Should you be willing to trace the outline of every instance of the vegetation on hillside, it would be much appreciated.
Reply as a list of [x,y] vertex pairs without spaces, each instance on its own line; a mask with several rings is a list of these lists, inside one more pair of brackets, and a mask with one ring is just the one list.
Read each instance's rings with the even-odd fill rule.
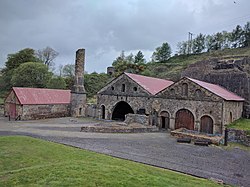
[[242,119],[239,119],[228,125],[227,127],[230,128],[242,130],[244,130],[248,131],[248,134],[250,134],[250,119],[240,118]]
[[114,187],[123,186],[188,186],[192,187],[195,186],[222,186],[211,181],[167,170],[116,158],[92,152],[54,143],[28,137],[12,136],[4,136],[0,138],[0,148],[1,152],[0,157],[0,186],[116,186]]

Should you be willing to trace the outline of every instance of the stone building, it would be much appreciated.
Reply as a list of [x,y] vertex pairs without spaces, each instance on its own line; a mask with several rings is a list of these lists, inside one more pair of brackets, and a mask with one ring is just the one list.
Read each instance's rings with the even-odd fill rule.
[[20,120],[39,119],[43,118],[56,117],[60,117],[69,116],[70,112],[69,108],[70,100],[70,90],[47,89],[39,88],[23,88],[13,87],[11,91],[5,100],[4,108],[4,112],[6,117],[8,116],[13,119]]
[[124,73],[112,81],[98,92],[97,108],[99,109],[98,117],[101,119],[125,120],[125,114],[132,113],[144,114],[149,116],[149,123],[152,125],[156,125],[162,128],[173,129],[177,129],[183,127],[187,129],[198,131],[211,134],[221,134],[225,126],[235,120],[240,118],[242,115],[243,105],[244,99],[227,90],[220,86],[185,77],[175,83],[171,81],[153,78],[134,74]]

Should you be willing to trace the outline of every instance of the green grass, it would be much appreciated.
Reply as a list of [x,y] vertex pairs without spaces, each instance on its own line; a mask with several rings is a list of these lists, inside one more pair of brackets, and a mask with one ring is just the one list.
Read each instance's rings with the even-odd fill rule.
[[227,126],[228,128],[232,128],[242,130],[250,131],[250,119],[241,118],[241,119],[235,121]]
[[193,186],[220,186],[220,185],[208,180],[194,177],[167,170],[149,166],[96,153],[49,142],[28,137],[16,136],[11,136],[7,137],[0,137],[0,186],[84,186],[112,186],[116,187],[121,186],[186,186],[184,187]]

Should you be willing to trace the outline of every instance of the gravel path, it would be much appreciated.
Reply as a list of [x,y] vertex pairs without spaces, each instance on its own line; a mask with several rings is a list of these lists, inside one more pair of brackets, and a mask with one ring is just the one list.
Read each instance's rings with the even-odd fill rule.
[[[169,133],[148,133],[128,134],[86,133],[78,131],[81,124],[87,125],[88,121],[77,121],[67,118],[52,120],[43,122],[42,120],[30,122],[9,122],[0,119],[0,135],[25,135],[60,143],[109,155],[148,164],[181,172],[205,178],[212,178],[222,180],[227,184],[245,186],[250,186],[250,153],[236,148],[232,150],[225,150],[219,147],[214,146],[206,147],[196,146],[192,144],[181,144],[177,143],[175,138],[171,137]],[[93,124],[93,120],[89,123]]]

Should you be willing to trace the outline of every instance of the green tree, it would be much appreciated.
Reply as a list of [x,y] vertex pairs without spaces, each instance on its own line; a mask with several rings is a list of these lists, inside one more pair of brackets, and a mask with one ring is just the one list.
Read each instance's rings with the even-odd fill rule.
[[53,77],[48,81],[47,86],[47,88],[56,89],[66,89],[66,83],[64,79],[65,78],[59,77]]
[[237,25],[235,29],[232,32],[231,43],[232,41],[232,48],[235,48],[244,47],[245,36],[244,35],[244,31],[240,25]]
[[134,59],[134,63],[137,64],[144,64],[146,61],[142,52],[141,51],[137,51],[139,52],[135,55]]
[[24,49],[19,51],[19,52],[12,54],[8,54],[7,59],[7,61],[5,63],[5,68],[3,70],[4,73],[8,71],[16,68],[23,63],[28,62],[39,62],[39,60],[36,56],[35,54],[35,50],[30,48],[26,48]]
[[157,47],[155,51],[152,56],[152,60],[156,62],[166,62],[171,56],[171,49],[170,45],[166,42],[164,43],[163,43],[161,47]]
[[97,74],[99,73],[94,72],[90,74],[85,74],[84,81],[85,88],[87,93],[87,96],[91,98],[96,95],[98,91],[106,85],[109,80],[109,76],[107,74],[103,73]]
[[194,54],[198,54],[202,52],[205,48],[205,35],[204,35],[200,33],[192,42],[192,51]]
[[62,73],[63,77],[74,77],[75,75],[75,65],[73,64],[68,64],[64,65],[64,66],[62,70]]
[[244,27],[244,38],[243,47],[250,47],[250,22],[247,22],[245,26]]
[[178,42],[177,47],[177,53],[180,55],[184,55],[188,54],[188,42],[186,41],[182,41],[184,42]]
[[33,62],[28,62],[21,64],[19,67],[14,70],[12,80],[11,78],[11,83],[13,86],[26,87],[37,87],[42,88],[46,87],[46,86],[48,82],[52,76],[52,73],[48,71],[48,67],[45,65],[41,63]]

